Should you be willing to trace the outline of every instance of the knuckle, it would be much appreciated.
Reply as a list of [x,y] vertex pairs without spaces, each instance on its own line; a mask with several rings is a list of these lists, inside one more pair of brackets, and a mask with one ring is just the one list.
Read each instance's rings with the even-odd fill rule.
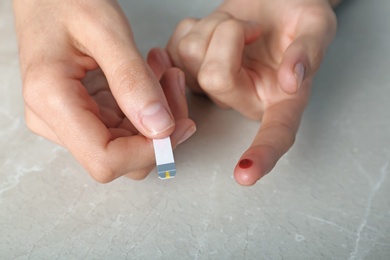
[[62,109],[64,105],[63,103],[64,99],[61,92],[55,91],[50,91],[50,96],[48,90],[55,87],[58,83],[58,77],[54,76],[52,68],[54,66],[53,64],[49,65],[49,61],[42,61],[34,64],[30,64],[24,73],[23,78],[23,88],[22,93],[24,101],[26,106],[30,108],[35,112],[39,114],[42,113],[46,113],[50,111],[56,111],[56,109]]
[[233,80],[231,74],[223,70],[219,69],[217,64],[208,64],[202,68],[199,72],[198,77],[198,82],[202,89],[211,94],[220,94],[228,92],[232,90],[233,86]]
[[45,79],[41,76],[46,74],[46,67],[41,65],[35,64],[34,65],[30,65],[26,70],[23,76],[23,90],[22,95],[23,93],[23,98],[27,106],[34,107],[34,104],[39,100],[38,98],[40,95],[41,90],[45,84]]
[[187,61],[191,62],[198,61],[202,60],[205,54],[206,48],[205,43],[194,34],[189,34],[181,40],[180,41],[178,45],[178,52],[182,60],[186,62]]
[[[307,68],[310,76],[312,76],[319,68],[325,55],[327,47],[330,43],[333,38],[336,31],[337,24],[337,20],[336,16],[334,12],[331,8],[323,8],[323,6],[312,5],[307,7],[304,14],[304,22],[308,24],[312,24],[312,27],[316,29],[312,32],[305,32],[307,33],[301,37],[310,44],[305,44],[305,50],[308,55],[308,61]],[[323,36],[318,37],[319,33]]]
[[120,65],[113,71],[112,76],[113,82],[117,92],[120,95],[124,95],[138,91],[142,91],[142,85],[154,78],[154,76],[150,69],[147,68],[142,61],[134,60],[121,65]]
[[[72,19],[70,22],[73,27],[79,27],[80,20],[87,30],[85,30],[88,36],[92,36],[96,37],[97,35],[106,41],[111,41],[110,37],[117,37],[118,39],[122,38],[118,32],[123,32],[127,26],[127,22],[124,17],[120,14],[116,12],[105,12],[98,8],[95,8],[93,2],[87,1],[78,1],[78,4],[71,7],[75,8],[74,11],[78,15],[79,19]],[[114,23],[116,27],[116,30],[112,30],[112,26]]]
[[215,17],[219,18],[220,19],[231,19],[235,17],[231,14],[225,11],[216,11],[215,13]]
[[189,31],[197,22],[197,20],[192,18],[185,18],[187,19],[183,19],[177,26],[175,31],[181,33]]
[[216,33],[221,33],[235,35],[242,33],[243,33],[243,29],[241,24],[238,20],[234,19],[228,19],[221,22],[216,29]]
[[336,17],[335,13],[332,8],[331,8],[327,5],[330,8],[323,8],[323,6],[315,5],[314,5],[309,8],[307,8],[307,12],[308,13],[304,14],[313,19],[316,19],[320,21],[330,22],[331,21],[335,22],[337,20]]
[[88,165],[86,168],[88,172],[93,179],[99,183],[104,184],[108,183],[116,179],[116,174],[106,162],[105,160],[101,160],[101,158],[96,158],[94,159],[89,161]]

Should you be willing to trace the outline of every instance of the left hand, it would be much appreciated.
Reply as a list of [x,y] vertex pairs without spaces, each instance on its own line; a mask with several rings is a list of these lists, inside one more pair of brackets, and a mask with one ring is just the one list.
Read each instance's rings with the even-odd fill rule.
[[217,11],[202,20],[186,19],[179,24],[167,46],[167,50],[174,64],[185,72],[187,83],[194,91],[206,93],[218,105],[235,109],[248,118],[262,120],[262,125],[249,149],[243,154],[234,171],[235,180],[242,185],[252,185],[271,170],[282,156],[293,145],[302,114],[309,98],[312,79],[319,66],[323,56],[336,31],[336,19],[330,4],[322,0],[294,0],[290,1],[278,0],[271,1],[265,0],[252,1],[226,0]]

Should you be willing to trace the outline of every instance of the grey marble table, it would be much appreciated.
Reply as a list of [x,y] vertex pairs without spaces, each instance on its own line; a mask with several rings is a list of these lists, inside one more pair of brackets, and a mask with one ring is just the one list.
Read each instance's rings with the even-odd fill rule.
[[[295,146],[280,160],[273,172],[253,187],[247,188],[237,185],[232,177],[233,168],[240,155],[250,143],[260,124],[242,118],[233,111],[220,110],[204,98],[189,96],[191,114],[198,126],[198,133],[175,151],[179,176],[172,180],[160,181],[154,172],[145,181],[138,182],[123,178],[105,185],[94,182],[66,150],[30,133],[24,125],[20,75],[18,69],[17,51],[10,0],[1,0],[0,8],[0,259],[390,259],[390,53],[390,0],[361,0],[349,1],[338,10],[339,31],[315,80],[311,101],[305,113]],[[218,1],[145,0],[121,2],[132,24],[141,50],[144,54],[155,45],[164,45],[177,22],[187,16],[203,16],[217,5]]]

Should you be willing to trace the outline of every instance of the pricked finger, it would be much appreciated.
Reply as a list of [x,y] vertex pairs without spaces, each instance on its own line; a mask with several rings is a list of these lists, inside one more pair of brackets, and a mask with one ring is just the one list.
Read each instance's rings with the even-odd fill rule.
[[258,180],[271,171],[278,161],[289,149],[293,145],[295,138],[306,103],[305,97],[297,97],[290,99],[284,100],[267,108],[263,117],[263,122],[253,142],[250,147],[242,156],[234,171],[234,177],[239,184],[246,186],[255,184]]

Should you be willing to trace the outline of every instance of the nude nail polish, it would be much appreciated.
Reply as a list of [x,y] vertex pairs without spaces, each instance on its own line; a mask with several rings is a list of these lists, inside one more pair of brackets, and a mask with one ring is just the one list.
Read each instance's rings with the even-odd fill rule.
[[171,117],[168,112],[163,105],[159,103],[154,103],[156,104],[152,104],[145,108],[141,111],[141,121],[143,126],[149,131],[153,134],[156,135],[161,133],[165,131],[174,126],[174,123]]
[[190,127],[183,135],[180,139],[179,138],[178,144],[180,144],[187,140],[188,139],[196,132],[196,127],[194,126]]
[[294,69],[295,77],[297,81],[298,90],[300,88],[305,76],[305,68],[303,64],[301,63],[297,63]]

